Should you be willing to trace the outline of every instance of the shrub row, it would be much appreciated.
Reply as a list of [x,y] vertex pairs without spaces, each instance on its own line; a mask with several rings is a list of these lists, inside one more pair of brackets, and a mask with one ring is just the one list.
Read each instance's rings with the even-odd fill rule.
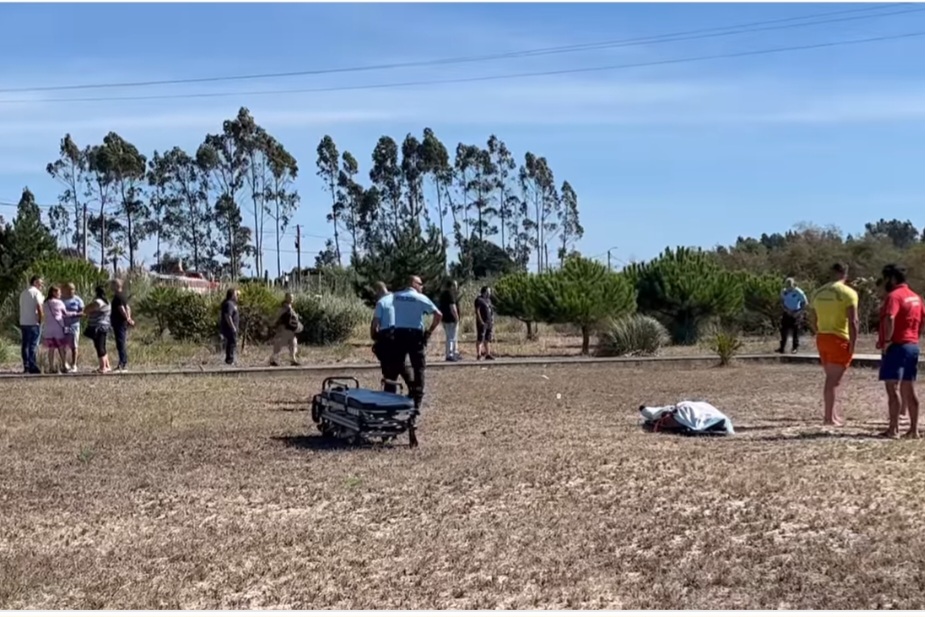
[[[156,324],[158,337],[167,334],[177,341],[203,342],[217,336],[221,304],[224,294],[203,295],[172,288],[154,288],[136,303],[136,311]],[[296,295],[292,304],[305,326],[298,336],[300,344],[321,346],[346,342],[361,323],[370,318],[370,310],[359,300],[330,296]],[[250,342],[267,343],[275,333],[275,322],[281,309],[283,294],[258,283],[246,283],[240,287],[239,310],[243,337]]]
[[517,273],[503,277],[494,284],[497,311],[526,323],[528,336],[536,332],[535,323],[566,324],[581,330],[583,353],[589,353],[589,337],[592,332],[598,335],[598,355],[629,355],[652,354],[667,343],[690,345],[697,343],[710,324],[718,320],[733,326],[731,330],[752,333],[764,333],[776,328],[780,315],[780,293],[784,277],[773,274],[760,275],[726,270],[713,257],[701,251],[681,248],[675,250],[667,249],[657,258],[645,263],[629,265],[622,273],[611,273],[605,266],[580,257],[571,258],[558,270],[540,274]]

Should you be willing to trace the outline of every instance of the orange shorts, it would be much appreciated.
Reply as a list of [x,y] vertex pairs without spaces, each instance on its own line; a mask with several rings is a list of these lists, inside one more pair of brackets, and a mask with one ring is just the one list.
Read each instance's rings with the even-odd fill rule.
[[816,336],[816,343],[820,358],[822,364],[829,364],[848,367],[852,364],[852,355],[849,341],[837,335],[821,333]]

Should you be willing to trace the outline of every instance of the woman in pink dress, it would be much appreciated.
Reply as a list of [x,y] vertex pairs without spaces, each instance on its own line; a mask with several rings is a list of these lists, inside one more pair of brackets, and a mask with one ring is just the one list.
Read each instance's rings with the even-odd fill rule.
[[[77,312],[69,312],[60,297],[61,293],[58,287],[52,286],[49,290],[47,299],[45,303],[45,318],[43,338],[48,354],[49,372],[67,372],[66,353],[69,346],[67,336],[68,332],[65,323],[65,317],[78,317],[83,313]],[[59,360],[57,370],[55,359],[56,354]]]

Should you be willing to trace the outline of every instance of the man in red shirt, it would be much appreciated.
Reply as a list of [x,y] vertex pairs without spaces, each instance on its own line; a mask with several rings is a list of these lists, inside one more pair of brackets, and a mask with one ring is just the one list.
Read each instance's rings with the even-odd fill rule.
[[919,342],[925,322],[925,304],[920,296],[908,288],[905,268],[891,264],[884,267],[882,273],[887,294],[881,306],[879,336],[877,348],[881,350],[882,356],[879,374],[879,379],[884,382],[888,397],[889,411],[889,426],[883,437],[894,438],[899,436],[900,409],[907,408],[911,426],[905,437],[918,439],[919,402],[914,388],[920,355]]

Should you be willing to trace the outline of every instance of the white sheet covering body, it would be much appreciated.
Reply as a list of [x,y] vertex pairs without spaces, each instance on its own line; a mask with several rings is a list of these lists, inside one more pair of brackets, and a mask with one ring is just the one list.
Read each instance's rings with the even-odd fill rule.
[[640,413],[646,420],[655,422],[665,414],[672,413],[676,422],[695,432],[701,432],[719,422],[723,422],[726,433],[730,435],[734,434],[734,429],[731,420],[724,414],[712,405],[704,401],[682,401],[675,405],[663,406],[644,406],[639,409]]

